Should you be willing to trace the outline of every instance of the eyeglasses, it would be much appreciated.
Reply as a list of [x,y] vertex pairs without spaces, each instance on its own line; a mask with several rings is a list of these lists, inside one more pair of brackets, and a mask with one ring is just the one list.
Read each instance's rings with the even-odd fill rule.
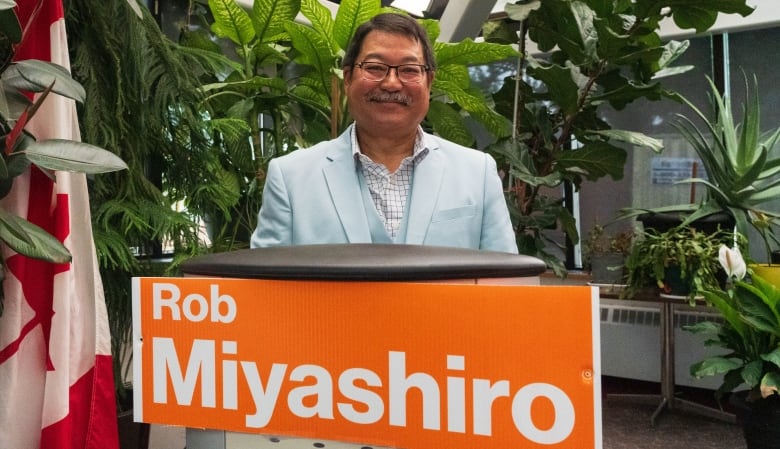
[[380,82],[386,78],[391,69],[395,69],[397,78],[403,83],[421,83],[424,73],[430,71],[429,65],[413,64],[390,65],[379,62],[369,62],[365,61],[354,65],[361,69],[363,79],[375,82]]

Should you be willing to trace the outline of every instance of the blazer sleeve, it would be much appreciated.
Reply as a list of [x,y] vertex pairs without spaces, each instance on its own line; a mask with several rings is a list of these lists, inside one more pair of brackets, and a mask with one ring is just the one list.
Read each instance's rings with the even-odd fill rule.
[[480,242],[480,249],[518,254],[518,251],[514,229],[511,222],[501,181],[498,175],[495,159],[485,152],[486,161],[484,177],[485,181],[482,231]]
[[257,225],[250,241],[250,247],[290,246],[292,242],[292,211],[287,188],[282,171],[277,160],[271,160],[269,164],[262,196],[262,204],[259,212]]

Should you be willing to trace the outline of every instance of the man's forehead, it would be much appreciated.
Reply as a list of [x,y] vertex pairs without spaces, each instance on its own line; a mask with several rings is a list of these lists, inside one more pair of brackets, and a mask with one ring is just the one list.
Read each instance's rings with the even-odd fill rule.
[[[423,52],[421,43],[406,35],[376,31],[372,31],[367,35],[362,44],[360,54],[363,59],[371,57],[380,58],[393,56],[397,58],[399,53],[405,53],[401,59],[405,61],[420,61],[423,57]],[[398,45],[403,42],[402,46]]]

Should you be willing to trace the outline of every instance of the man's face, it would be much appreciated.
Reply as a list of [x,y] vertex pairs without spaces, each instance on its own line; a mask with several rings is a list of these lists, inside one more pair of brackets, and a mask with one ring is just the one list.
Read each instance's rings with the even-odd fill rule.
[[[345,68],[344,78],[345,91],[348,98],[349,111],[360,129],[393,134],[411,132],[422,122],[428,110],[429,104],[430,87],[433,79],[433,72],[426,72],[419,83],[402,83],[398,78],[396,70],[391,69],[384,79],[378,82],[364,79],[361,67]],[[355,63],[369,62],[379,62],[390,65],[411,64],[425,64],[422,46],[410,37],[378,31],[372,31],[365,38]]]

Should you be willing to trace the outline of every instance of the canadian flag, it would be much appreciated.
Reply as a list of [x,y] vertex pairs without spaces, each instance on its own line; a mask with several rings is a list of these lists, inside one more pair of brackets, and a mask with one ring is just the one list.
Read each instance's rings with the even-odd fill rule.
[[[56,172],[56,183],[35,168],[15,179],[13,190],[0,205],[42,227],[61,240],[73,255],[72,263],[57,265],[27,258],[4,249],[7,266],[6,278],[3,284],[5,295],[0,327],[0,448],[17,449],[119,448],[109,331],[102,285],[99,275],[92,233],[86,179],[83,174]],[[49,60],[70,69],[62,0],[17,0],[17,11],[20,22],[25,31],[25,40],[16,55],[16,60],[31,59]],[[75,103],[57,95],[50,95],[27,128],[37,139],[56,138],[79,140]]]

